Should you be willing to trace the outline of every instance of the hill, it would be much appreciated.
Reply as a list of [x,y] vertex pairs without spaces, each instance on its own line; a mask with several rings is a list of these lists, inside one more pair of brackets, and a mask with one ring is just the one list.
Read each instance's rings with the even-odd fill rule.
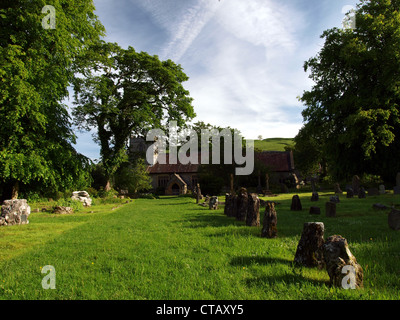
[[285,147],[293,144],[293,138],[266,138],[268,139],[259,140],[255,140],[254,143],[254,147],[263,151],[285,151]]

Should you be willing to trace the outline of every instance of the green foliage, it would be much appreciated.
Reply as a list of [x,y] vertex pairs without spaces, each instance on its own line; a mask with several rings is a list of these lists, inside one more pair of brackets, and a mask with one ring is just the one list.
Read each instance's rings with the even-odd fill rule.
[[135,194],[138,192],[147,190],[152,189],[152,180],[150,176],[147,171],[147,166],[144,159],[138,158],[135,164],[126,163],[126,164],[120,167],[115,176],[115,185],[118,189],[123,190],[127,190],[131,194]]
[[53,203],[52,207],[54,210],[57,206],[70,207],[72,208],[74,212],[79,212],[83,210],[84,208],[83,204],[79,201],[73,200],[70,198],[62,198],[54,202]]
[[322,36],[326,41],[318,55],[305,62],[304,69],[310,72],[310,78],[316,83],[310,91],[305,91],[300,100],[307,106],[303,113],[307,135],[319,143],[318,151],[325,156],[330,174],[337,179],[349,177],[354,174],[370,173],[380,175],[386,180],[393,179],[394,174],[400,169],[400,165],[396,159],[400,156],[400,141],[398,137],[400,129],[400,116],[399,109],[400,93],[399,89],[400,81],[400,63],[398,57],[400,53],[400,17],[398,13],[400,1],[389,1],[363,0],[358,6],[356,14],[356,28],[352,30],[342,30],[335,28],[325,31]]
[[[50,1],[36,0],[4,0],[0,6],[0,136],[0,180],[4,185],[10,182],[23,184],[38,183],[47,188],[68,188],[81,179],[87,165],[87,159],[77,153],[72,146],[75,142],[75,136],[71,129],[70,119],[65,105],[60,102],[68,96],[68,87],[79,68],[75,63],[81,54],[87,50],[88,45],[98,40],[104,30],[94,13],[93,3],[89,0],[54,0]],[[57,24],[55,29],[44,30],[41,23],[44,16],[41,11],[46,4],[55,6]]]
[[143,136],[147,130],[164,126],[166,124],[161,121],[176,120],[181,127],[185,121],[195,116],[189,92],[183,88],[182,83],[188,80],[181,67],[170,60],[162,61],[156,56],[152,56],[144,52],[137,53],[132,47],[123,50],[117,44],[103,43],[97,47],[99,54],[95,60],[95,65],[85,71],[86,77],[75,81],[75,107],[73,111],[75,122],[79,128],[86,130],[97,129],[95,141],[99,143],[102,163],[108,182],[122,164],[127,161],[126,148],[126,142],[132,133]]

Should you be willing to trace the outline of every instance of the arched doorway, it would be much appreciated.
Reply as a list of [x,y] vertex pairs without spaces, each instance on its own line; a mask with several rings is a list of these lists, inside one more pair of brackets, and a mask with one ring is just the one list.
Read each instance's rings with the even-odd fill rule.
[[179,195],[180,193],[180,188],[178,184],[176,183],[174,183],[171,188],[172,192],[172,195]]

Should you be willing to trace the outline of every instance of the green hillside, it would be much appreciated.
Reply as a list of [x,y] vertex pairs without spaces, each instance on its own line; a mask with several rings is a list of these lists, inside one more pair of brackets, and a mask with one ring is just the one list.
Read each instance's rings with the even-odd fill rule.
[[293,144],[293,139],[291,138],[266,138],[268,139],[259,140],[255,140],[254,143],[254,147],[263,151],[285,151],[285,147]]

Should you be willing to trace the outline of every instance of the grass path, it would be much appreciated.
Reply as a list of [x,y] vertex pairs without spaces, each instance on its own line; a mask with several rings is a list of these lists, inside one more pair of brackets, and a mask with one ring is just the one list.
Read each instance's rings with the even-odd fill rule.
[[[196,205],[191,198],[164,198],[155,200],[139,199],[116,210],[111,210],[111,205],[74,214],[58,216],[47,213],[31,213],[29,225],[0,228],[1,247],[0,260],[0,299],[9,299],[228,299],[399,299],[400,275],[400,234],[387,228],[387,214],[372,210],[370,204],[377,200],[343,199],[337,218],[311,217],[306,209],[295,213],[289,211],[291,195],[283,195],[275,199],[281,203],[278,207],[278,239],[264,239],[260,237],[260,228],[250,228],[232,218],[223,215],[223,209],[212,211]],[[341,234],[349,240],[351,250],[365,270],[365,289],[355,291],[331,288],[326,284],[329,279],[325,270],[295,267],[292,263],[304,222],[315,220],[325,222],[325,236]],[[40,269],[46,265],[53,265],[56,271],[56,290],[43,290],[41,283],[44,276]],[[308,194],[301,196],[304,209],[310,205]],[[389,195],[384,198],[388,203],[394,199]]]

